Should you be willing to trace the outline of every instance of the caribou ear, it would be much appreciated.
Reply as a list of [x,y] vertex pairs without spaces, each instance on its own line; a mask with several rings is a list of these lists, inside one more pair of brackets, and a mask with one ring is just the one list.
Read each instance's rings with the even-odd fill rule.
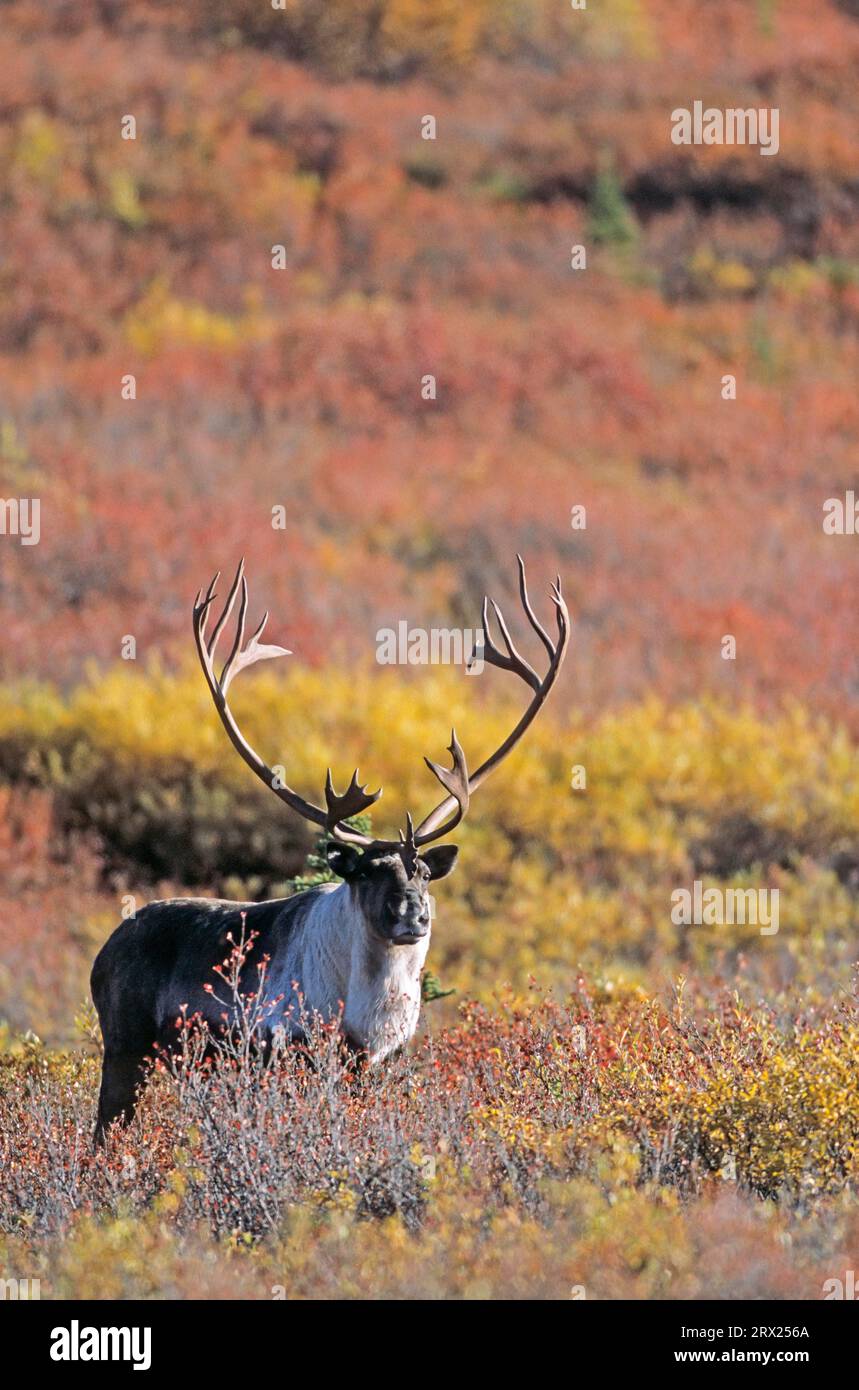
[[434,880],[444,878],[453,871],[458,855],[458,847],[454,845],[445,845],[432,848],[422,852],[420,856],[426,864],[430,871],[430,878]]
[[330,842],[327,848],[327,861],[330,868],[334,873],[346,880],[353,877],[362,859],[362,852],[353,845]]

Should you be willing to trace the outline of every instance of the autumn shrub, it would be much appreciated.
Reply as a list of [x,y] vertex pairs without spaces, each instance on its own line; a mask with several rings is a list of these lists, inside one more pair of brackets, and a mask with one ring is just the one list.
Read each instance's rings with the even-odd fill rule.
[[[586,1285],[589,1297],[763,1297],[820,1297],[824,1272],[849,1268],[859,1229],[855,1198],[859,1125],[854,1075],[858,1032],[854,1006],[792,1014],[784,999],[767,1011],[692,979],[669,1002],[630,990],[612,994],[584,981],[563,1004],[542,995],[462,1006],[460,1019],[390,1066],[358,1077],[330,1028],[308,1026],[304,1045],[264,1057],[253,1049],[254,1007],[232,1021],[205,1059],[198,1031],[180,1016],[176,1054],[156,1071],[130,1128],[113,1133],[104,1152],[90,1149],[97,1080],[97,1059],[19,1041],[0,1057],[0,1253],[4,1269],[43,1275],[47,1293],[98,1297],[160,1292],[180,1296],[268,1296],[277,1284],[291,1296],[395,1292],[451,1297],[478,1293],[568,1297],[572,1285]],[[182,1279],[175,1261],[188,1259],[196,1280]]]
[[710,1174],[739,1183],[761,1196],[807,1204],[819,1196],[840,1191],[855,1182],[859,1157],[859,1132],[853,1080],[859,1035],[856,990],[840,1008],[785,1016],[784,1008],[750,1007],[728,992],[712,1001],[710,1012],[701,1012],[700,997],[689,1006],[681,986],[672,1010],[620,1008],[630,1025],[623,1030],[624,1052],[609,1060],[622,1110],[635,1095],[621,1128],[635,1140],[643,1176],[678,1185],[681,1191],[697,1190]]
[[244,40],[313,64],[338,77],[360,74],[398,81],[424,68],[437,76],[466,67],[482,52],[532,46],[548,59],[550,38],[575,46],[575,35],[559,25],[551,7],[538,0],[461,0],[334,0],[322,7],[310,0],[284,0],[275,7],[264,7],[247,0],[192,0],[188,18],[206,33],[220,36],[237,34]]
[[[299,1006],[296,1018],[279,1023],[278,1001],[264,998],[268,959],[255,959],[255,935],[243,928],[209,989],[223,1008],[221,1029],[212,1029],[183,1009],[177,1021],[177,1049],[155,1059],[176,1090],[180,1123],[190,1148],[179,1152],[173,1190],[183,1190],[186,1213],[203,1218],[215,1233],[259,1235],[277,1228],[288,1208],[298,1202],[355,1210],[360,1216],[400,1215],[408,1227],[417,1223],[423,1202],[423,1178],[414,1158],[416,1143],[402,1123],[397,1088],[408,1087],[408,1074],[392,1067],[381,1086],[373,1083],[344,1048],[336,1019],[326,1022]],[[240,977],[247,962],[257,967],[257,985],[251,993],[240,991]],[[300,1029],[301,1044],[294,1043],[287,1025]]]

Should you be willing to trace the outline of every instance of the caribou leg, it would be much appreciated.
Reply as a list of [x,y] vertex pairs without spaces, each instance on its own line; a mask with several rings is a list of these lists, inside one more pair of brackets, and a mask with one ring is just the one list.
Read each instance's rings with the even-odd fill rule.
[[94,1137],[95,1147],[103,1147],[108,1127],[117,1119],[125,1126],[131,1121],[135,1109],[138,1089],[144,1080],[145,1072],[143,1058],[138,1056],[106,1053],[103,1059],[102,1075]]

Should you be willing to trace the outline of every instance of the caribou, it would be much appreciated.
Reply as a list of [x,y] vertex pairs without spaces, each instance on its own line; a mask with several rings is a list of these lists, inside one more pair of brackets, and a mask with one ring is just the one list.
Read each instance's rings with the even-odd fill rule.
[[[421,979],[431,935],[429,884],[453,871],[459,848],[436,842],[450,835],[468,813],[472,796],[523,738],[554,686],[569,643],[570,621],[559,578],[550,587],[558,635],[551,638],[530,604],[523,560],[517,555],[519,592],[524,613],[548,658],[543,676],[517,650],[499,605],[483,597],[481,660],[521,678],[532,692],[528,705],[504,741],[471,773],[454,729],[449,743],[450,767],[423,759],[445,794],[416,827],[410,812],[395,839],[376,839],[349,823],[377,802],[383,791],[368,792],[354,771],[344,793],[336,792],[329,767],[324,787],[324,806],[310,802],[287,784],[282,767],[275,773],[246,740],[229,707],[228,690],[235,675],[262,660],[291,655],[286,648],[260,643],[268,612],[245,644],[248,591],[242,560],[211,633],[206,634],[221,572],[195,597],[193,627],[197,652],[213,703],[231,743],[250,769],[284,804],[326,835],[328,864],[339,882],[325,883],[289,897],[255,903],[179,898],[151,902],[119,925],[96,956],[90,985],[101,1025],[104,1050],[95,1139],[101,1145],[111,1123],[130,1121],[154,1050],[175,1048],[177,1016],[196,1016],[213,1034],[223,1027],[223,1009],[212,992],[211,975],[246,931],[254,940],[255,958],[242,963],[239,994],[257,989],[260,976],[253,961],[267,959],[264,990],[275,1005],[261,1026],[270,1043],[275,1027],[298,1039],[302,1036],[301,1018],[318,1017],[338,1026],[345,1044],[368,1064],[376,1064],[409,1042],[417,1028],[421,1002]],[[232,644],[219,675],[216,671],[216,648],[239,600]],[[497,645],[490,628],[490,603],[504,647]]]

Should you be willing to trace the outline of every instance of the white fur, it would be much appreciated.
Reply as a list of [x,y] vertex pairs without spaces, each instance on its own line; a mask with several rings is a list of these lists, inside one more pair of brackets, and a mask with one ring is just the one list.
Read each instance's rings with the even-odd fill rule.
[[379,1062],[414,1036],[420,1012],[422,971],[429,947],[430,933],[412,945],[393,945],[375,935],[346,883],[323,886],[303,922],[291,932],[285,952],[274,956],[268,980],[273,994],[284,995],[284,1008],[291,1005],[293,1023],[302,1011],[293,986],[298,983],[304,1009],[309,1016],[317,1012],[325,1021],[341,1016],[344,1030],[354,1044],[365,1050],[371,1063]]

